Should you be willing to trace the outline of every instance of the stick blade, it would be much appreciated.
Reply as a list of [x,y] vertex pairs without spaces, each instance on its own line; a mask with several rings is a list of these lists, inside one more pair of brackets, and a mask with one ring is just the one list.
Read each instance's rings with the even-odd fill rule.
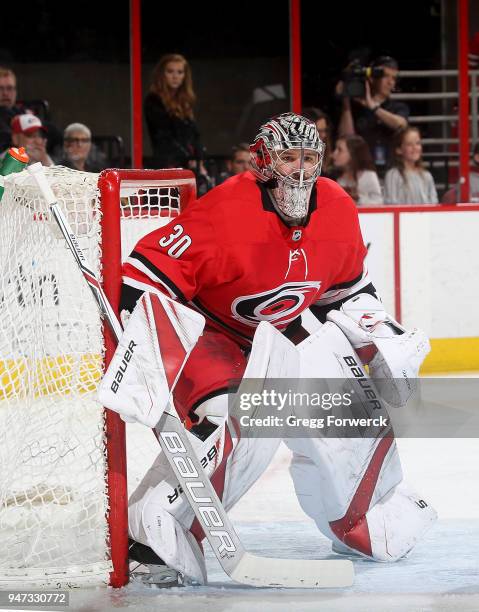
[[331,588],[348,587],[352,585],[354,580],[354,568],[351,560],[321,560],[277,559],[260,557],[246,552],[229,576],[235,581],[257,587],[315,588]]

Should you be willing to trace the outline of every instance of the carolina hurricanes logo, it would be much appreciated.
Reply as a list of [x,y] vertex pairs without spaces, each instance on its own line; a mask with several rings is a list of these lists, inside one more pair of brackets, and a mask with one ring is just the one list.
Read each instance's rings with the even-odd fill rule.
[[282,327],[297,317],[311,302],[320,288],[321,281],[302,283],[286,283],[274,289],[264,292],[246,296],[241,296],[234,300],[231,307],[232,314],[235,319],[251,327],[255,327],[262,321],[267,321],[276,326]]

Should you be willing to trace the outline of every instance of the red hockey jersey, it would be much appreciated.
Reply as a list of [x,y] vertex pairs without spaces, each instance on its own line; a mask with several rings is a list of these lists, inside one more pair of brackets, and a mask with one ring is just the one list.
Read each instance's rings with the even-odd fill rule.
[[275,210],[265,187],[256,181],[251,173],[245,172],[230,179],[206,194],[167,225],[143,237],[137,244],[124,265],[124,285],[141,290],[161,290],[202,312],[210,324],[223,330],[243,344],[249,344],[260,321],[265,320],[282,330],[333,286],[347,284],[361,277],[366,250],[361,235],[356,207],[353,201],[337,183],[325,178],[318,178],[312,193],[308,220],[304,226],[290,227],[285,224]]

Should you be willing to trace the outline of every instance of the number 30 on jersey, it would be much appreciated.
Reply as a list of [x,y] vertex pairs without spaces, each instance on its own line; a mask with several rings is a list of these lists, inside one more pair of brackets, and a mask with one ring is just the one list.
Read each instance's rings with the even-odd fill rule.
[[170,257],[178,258],[188,249],[192,242],[191,237],[184,233],[184,227],[180,224],[176,224],[173,228],[173,232],[167,237],[162,237],[159,241],[159,245],[164,248],[169,247],[167,252]]

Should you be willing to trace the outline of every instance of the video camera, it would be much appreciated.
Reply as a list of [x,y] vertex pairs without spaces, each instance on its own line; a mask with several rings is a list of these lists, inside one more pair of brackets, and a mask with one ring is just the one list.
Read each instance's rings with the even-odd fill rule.
[[342,94],[343,97],[364,98],[366,94],[365,87],[365,82],[367,78],[382,78],[384,75],[384,69],[379,66],[362,66],[359,60],[353,60],[342,73],[342,79],[344,83]]

